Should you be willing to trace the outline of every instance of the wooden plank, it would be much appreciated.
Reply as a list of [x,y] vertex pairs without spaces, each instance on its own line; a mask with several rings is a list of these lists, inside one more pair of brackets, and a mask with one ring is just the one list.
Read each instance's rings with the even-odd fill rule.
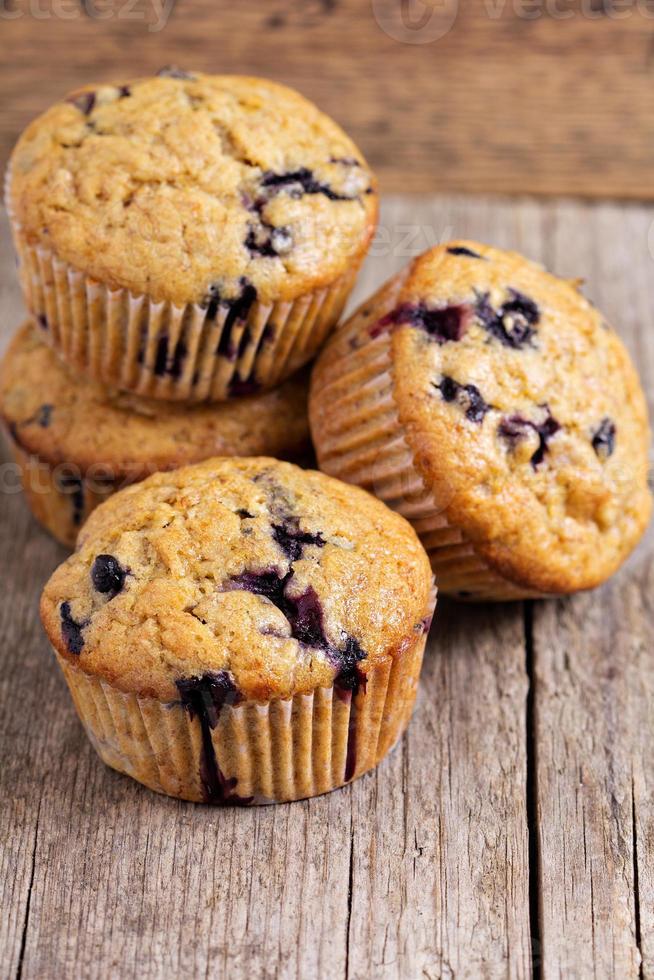
[[[24,516],[24,534],[35,560],[18,580],[31,623],[30,650],[43,675],[36,683],[21,671],[24,653],[9,651],[16,677],[12,700],[24,704],[24,729],[29,732],[40,689],[49,691],[47,739],[40,729],[32,736],[34,787],[16,831],[23,851],[19,870],[9,866],[12,895],[18,894],[9,975],[21,960],[21,976],[94,975],[99,969],[134,978],[175,975],[409,977],[478,974],[524,977],[530,973],[524,722],[526,685],[521,607],[499,611],[467,610],[463,619],[444,607],[429,654],[418,712],[409,737],[377,771],[342,792],[293,806],[242,811],[211,810],[157,797],[99,765],[79,727],[62,684],[49,660],[34,614],[39,588],[59,551]],[[509,237],[509,225],[538,223],[538,209],[442,200],[424,209],[393,199],[384,209],[383,225],[389,236],[368,264],[358,291],[361,295],[432,240],[476,230],[487,235],[497,223]],[[6,619],[19,634],[10,577],[2,602]],[[5,333],[15,319],[16,292],[2,294]],[[3,532],[11,539],[12,519]]]
[[[81,731],[37,624],[36,605],[41,584],[62,553],[29,519],[20,496],[1,496],[0,533],[4,589],[0,599],[0,626],[8,640],[0,690],[0,939],[3,974],[22,977],[120,975],[127,979],[176,975],[258,977],[527,977],[535,964],[545,977],[635,976],[654,977],[654,904],[651,722],[654,697],[651,536],[623,574],[604,590],[569,601],[537,604],[525,624],[521,606],[493,609],[441,605],[428,652],[417,713],[407,738],[378,770],[341,792],[309,802],[274,808],[218,811],[157,797],[100,765]],[[651,209],[443,198],[411,203],[398,198],[384,202],[382,230],[358,288],[359,296],[430,243],[468,234],[544,258],[562,275],[588,274],[590,293],[625,333],[653,395]],[[0,344],[17,321],[19,304],[8,243],[0,236]]]
[[65,743],[59,716],[60,705],[65,704],[66,691],[45,650],[37,613],[38,583],[63,559],[63,550],[37,533],[21,495],[10,491],[15,485],[6,468],[6,458],[3,452],[0,456],[2,515],[0,523],[0,548],[3,588],[0,615],[4,654],[0,682],[0,744],[2,748],[0,762],[0,943],[0,973],[6,977],[18,975],[23,961],[28,925],[37,895],[35,883],[36,855],[44,813],[44,776],[59,769],[57,757]]
[[[533,623],[534,715],[536,752],[535,777],[538,832],[543,976],[547,977],[650,977],[654,975],[652,916],[654,819],[652,805],[654,777],[651,748],[651,722],[654,703],[654,679],[651,589],[654,576],[651,533],[624,571],[603,589],[568,601],[535,605]],[[648,246],[651,212],[614,206],[590,210],[567,204],[550,209],[549,259],[562,275],[588,269],[588,292],[619,327],[637,360],[650,397],[654,389],[654,361],[649,340],[652,328],[652,259]]]
[[[7,976],[15,976],[23,958],[27,921],[31,904],[42,791],[42,774],[45,760],[42,733],[52,725],[56,702],[63,697],[62,685],[42,651],[42,638],[35,607],[35,585],[46,571],[55,567],[63,553],[54,543],[35,533],[33,522],[16,484],[4,445],[0,449],[0,553],[2,560],[3,595],[0,601],[0,625],[5,653],[3,669],[0,673],[0,704],[7,707],[0,712],[0,800],[0,901],[0,972]],[[4,346],[15,324],[20,306],[18,290],[13,281],[14,262],[3,212],[0,217],[0,350]]]
[[[385,192],[440,193],[452,191],[551,194],[651,198],[654,149],[651,138],[652,4],[647,0],[481,0],[397,3],[393,0],[296,0],[271,4],[250,0],[235,5],[223,0],[164,0],[173,12],[165,28],[156,32],[155,0],[14,0],[1,11],[3,58],[0,74],[4,105],[0,126],[0,158],[3,162],[21,127],[55,98],[85,82],[109,80],[155,71],[165,63],[178,62],[204,70],[258,74],[284,81],[302,90],[342,122],[358,141],[381,176]],[[62,7],[73,18],[47,15]],[[425,23],[422,32],[405,25]]]
[[374,794],[353,792],[354,850],[348,976],[359,978],[472,977],[521,978],[531,977],[528,847],[526,816],[525,700],[527,691],[521,606],[491,611],[483,607],[461,610],[444,602],[438,613],[434,640],[424,669],[419,707],[407,739],[374,779]]

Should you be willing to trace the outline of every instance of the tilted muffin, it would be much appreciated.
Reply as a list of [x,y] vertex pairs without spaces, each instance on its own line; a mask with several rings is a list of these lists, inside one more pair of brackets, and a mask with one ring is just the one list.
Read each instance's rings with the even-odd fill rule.
[[296,92],[267,80],[236,76],[213,76],[166,70],[157,77],[82,89],[32,122],[14,148],[8,174],[7,199],[27,302],[48,332],[50,341],[74,367],[111,386],[162,399],[219,400],[277,384],[311,359],[338,318],[374,230],[378,210],[374,180],[359,150],[336,124]]
[[0,366],[0,415],[21,473],[24,490],[33,513],[58,540],[72,548],[81,525],[97,504],[122,487],[160,470],[168,470],[217,455],[272,455],[300,462],[311,455],[306,405],[308,381],[305,371],[277,389],[227,403],[189,406],[146,399],[111,391],[94,382],[74,375],[43,340],[33,322],[27,320],[17,332]]
[[466,598],[507,599],[587,589],[601,583],[619,567],[639,540],[650,518],[651,500],[647,484],[649,435],[645,399],[624,345],[578,289],[518,255],[470,242],[455,242],[425,252],[360,308],[327,345],[315,368],[310,396],[310,421],[319,464],[326,472],[367,488],[411,520],[431,558],[439,590]]
[[77,551],[51,576],[42,597],[41,616],[89,736],[104,762],[156,790],[187,799],[214,802],[274,802],[307,797],[335,788],[373,767],[395,742],[409,722],[434,599],[429,561],[410,525],[368,494],[316,472],[266,458],[212,460],[152,477],[115,495],[93,513],[79,535]]

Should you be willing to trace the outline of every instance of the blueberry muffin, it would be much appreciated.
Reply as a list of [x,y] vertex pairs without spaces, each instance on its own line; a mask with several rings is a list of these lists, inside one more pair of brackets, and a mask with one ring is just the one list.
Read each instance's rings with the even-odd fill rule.
[[222,400],[276,385],[310,360],[339,316],[375,228],[378,207],[374,179],[358,149],[333,121],[294,91],[266,80],[236,76],[212,76],[165,70],[156,77],[81,89],[48,110],[24,131],[10,159],[7,198],[27,304],[46,330],[50,342],[75,368],[110,386],[161,399]]
[[498,600],[572,592],[597,586],[615,572],[639,541],[650,518],[651,501],[647,483],[649,435],[646,405],[637,374],[621,341],[573,282],[562,281],[518,255],[464,240],[435,248],[419,257],[360,308],[327,345],[314,370],[310,400],[310,421],[320,467],[330,474],[369,489],[411,520],[431,558],[439,590],[465,598]]
[[0,418],[21,471],[24,490],[34,515],[61,543],[73,547],[80,526],[95,506],[122,486],[142,479],[158,470],[167,470],[215,456],[268,454],[300,462],[311,457],[306,406],[308,381],[305,371],[277,389],[227,403],[189,406],[112,392],[95,382],[74,375],[43,340],[41,330],[28,320],[17,332],[0,366]]
[[96,509],[81,531],[76,552],[57,569],[44,590],[41,606],[43,623],[69,685],[82,722],[103,761],[153,789],[189,800],[240,803],[283,801],[311,796],[336,788],[378,764],[409,722],[434,601],[429,561],[409,523],[366,493],[316,472],[263,458],[215,459],[150,478],[120,492]]

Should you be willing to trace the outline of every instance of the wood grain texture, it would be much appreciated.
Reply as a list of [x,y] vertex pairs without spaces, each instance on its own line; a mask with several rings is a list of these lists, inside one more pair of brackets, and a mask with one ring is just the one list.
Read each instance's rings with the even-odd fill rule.
[[[654,977],[654,768],[651,731],[654,703],[652,534],[617,579],[602,590],[572,600],[497,608],[441,604],[430,641],[416,713],[408,735],[380,768],[342,791],[304,803],[249,810],[209,809],[156,796],[102,766],[85,739],[37,623],[39,587],[64,553],[31,520],[19,493],[0,493],[0,550],[4,588],[0,598],[0,623],[5,635],[5,662],[0,684],[0,972],[20,978],[121,976],[125,980],[174,976],[249,978],[523,978]],[[542,258],[562,275],[587,275],[589,292],[621,329],[643,372],[651,402],[654,395],[652,209],[640,206],[439,197],[414,202],[397,197],[385,201],[379,235],[356,292],[361,297],[427,245],[455,236],[474,236]],[[4,343],[21,316],[6,228],[0,236],[0,344]]]
[[[209,71],[249,73],[268,76],[297,87],[349,129],[380,174],[384,192],[434,193],[448,191],[557,194],[651,199],[654,146],[651,137],[651,91],[654,60],[654,4],[649,0],[360,0],[249,0],[234,5],[225,0],[8,0],[0,9],[3,55],[0,73],[3,109],[0,118],[0,161],[4,161],[22,126],[56,98],[85,82],[113,80],[151,72],[170,62]],[[153,30],[161,21],[155,13],[166,2],[173,10],[163,30]]]
[[[654,705],[654,635],[651,597],[654,574],[651,533],[621,575],[600,591],[568,601],[539,605],[534,608],[533,639],[536,770],[542,914],[543,969],[545,977],[573,976],[581,978],[603,976],[627,978],[653,975],[652,946],[652,790],[654,779],[651,746],[651,722]],[[551,210],[547,259],[564,274],[572,274],[580,259],[587,270],[587,291],[619,327],[637,361],[649,398],[654,390],[654,359],[650,340],[654,326],[651,300],[653,259],[645,245],[651,235],[651,214],[610,206],[582,211],[570,203]]]

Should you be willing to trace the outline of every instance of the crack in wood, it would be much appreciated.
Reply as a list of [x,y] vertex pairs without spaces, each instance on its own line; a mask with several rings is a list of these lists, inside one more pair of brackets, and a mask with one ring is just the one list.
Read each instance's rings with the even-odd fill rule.
[[542,975],[541,942],[540,879],[540,857],[538,841],[538,808],[536,722],[536,684],[534,654],[533,602],[524,602],[525,669],[528,680],[525,715],[526,759],[526,802],[529,862],[528,866],[529,904],[529,921],[531,945],[532,970],[534,980],[538,980]]
[[32,894],[35,876],[36,862],[41,804],[41,796],[39,800],[36,818],[29,884],[27,893],[20,948],[16,973],[16,980],[21,980],[23,973],[23,967],[26,949],[28,928],[30,915]]
[[345,980],[349,980],[350,954],[350,932],[352,912],[353,896],[354,856],[355,843],[354,840],[354,832],[353,817],[351,814],[350,829],[350,845],[347,900],[347,910],[345,926],[345,938],[346,942],[345,957],[345,970],[344,972]]
[[640,900],[640,885],[639,878],[637,821],[634,777],[632,773],[631,788],[632,847],[633,873],[634,913],[635,933],[635,938],[640,960],[639,967],[639,979],[643,980],[644,974],[642,943],[642,934]]

